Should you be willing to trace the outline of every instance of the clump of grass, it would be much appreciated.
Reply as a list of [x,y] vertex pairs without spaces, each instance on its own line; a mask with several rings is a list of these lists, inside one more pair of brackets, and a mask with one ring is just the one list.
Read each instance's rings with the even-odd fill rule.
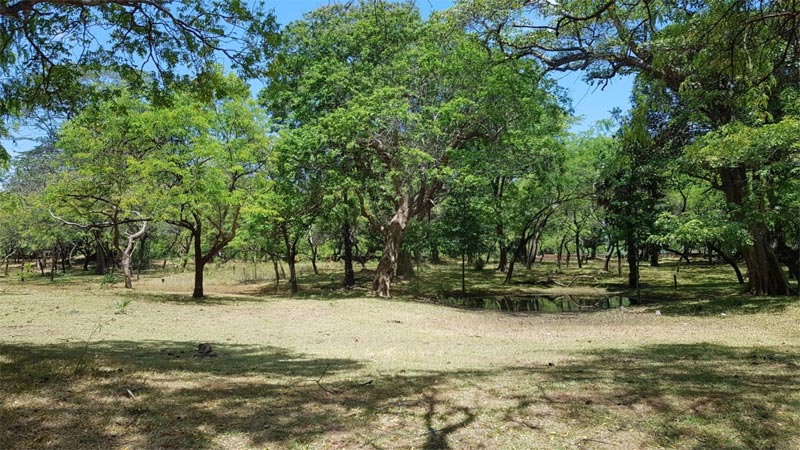
[[115,315],[126,314],[127,308],[131,303],[132,299],[128,298],[124,298],[115,301],[113,309]]

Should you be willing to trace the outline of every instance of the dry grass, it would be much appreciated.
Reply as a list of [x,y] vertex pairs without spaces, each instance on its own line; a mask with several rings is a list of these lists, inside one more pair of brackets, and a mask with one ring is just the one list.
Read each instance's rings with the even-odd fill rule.
[[[673,291],[671,266],[644,272],[643,306],[581,314],[548,315],[466,310],[439,306],[424,299],[457,292],[458,274],[454,266],[424,266],[419,279],[398,283],[396,300],[371,299],[362,288],[346,292],[335,288],[339,275],[330,264],[316,277],[304,266],[301,295],[292,298],[268,279],[254,282],[239,269],[224,266],[208,271],[208,300],[191,300],[191,273],[147,274],[131,293],[117,286],[100,287],[100,277],[67,275],[52,283],[38,278],[23,284],[11,278],[0,279],[0,443],[3,449],[140,448],[307,448],[776,449],[800,449],[800,308],[794,299],[755,299],[739,295],[725,266],[681,268],[678,292]],[[537,286],[551,265],[520,273],[519,282],[507,288],[491,270],[469,274],[470,291],[489,296],[504,293],[583,294],[619,290],[621,279],[592,266],[557,277],[566,285],[578,274],[593,275],[572,288]],[[194,358],[199,342],[210,342],[218,357]],[[269,278],[268,266],[255,272]]]

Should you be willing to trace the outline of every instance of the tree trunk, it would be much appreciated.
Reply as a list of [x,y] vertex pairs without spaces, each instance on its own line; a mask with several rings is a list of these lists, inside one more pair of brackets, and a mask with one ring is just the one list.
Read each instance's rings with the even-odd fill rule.
[[[762,224],[752,224],[747,228],[753,244],[745,251],[745,261],[747,266],[749,290],[753,295],[791,295],[791,288],[774,251],[772,247],[768,228]],[[738,214],[740,221],[744,214],[745,202],[749,181],[745,167],[727,167],[720,170],[722,189],[728,202],[736,205],[740,208]],[[763,212],[763,203],[757,208]]]
[[355,279],[353,265],[353,247],[351,231],[349,222],[346,218],[342,227],[343,256],[344,264],[344,282],[343,284],[345,288],[352,288],[355,284]]
[[527,245],[528,237],[526,239],[527,230],[523,230],[522,236],[518,245],[517,246],[511,259],[509,262],[507,272],[506,270],[505,284],[510,284],[513,276],[514,268],[516,262],[524,256]]
[[297,278],[295,257],[296,259],[296,248],[292,248],[291,250],[287,252],[287,263],[289,267],[289,274],[290,292],[293,294],[299,292],[299,287]]
[[575,242],[575,252],[578,265],[578,267],[580,270],[583,266],[581,259],[581,250],[580,252],[581,247],[580,242],[581,242],[580,237],[580,229],[577,225],[577,221],[575,221],[576,225]]
[[630,288],[637,288],[638,290],[639,284],[638,250],[635,241],[631,240],[627,240],[627,260],[629,268],[629,278],[628,284]]
[[528,262],[528,269],[532,268],[536,260],[537,255],[540,247],[541,235],[541,231],[538,231],[535,236],[532,243],[531,248],[530,258]]
[[314,240],[311,234],[309,232],[308,240],[311,251],[311,257],[312,255],[311,261],[313,270],[315,275],[319,275],[318,269],[316,263],[318,252],[318,246]]
[[609,273],[609,269],[610,261],[613,256],[615,246],[611,245],[608,249],[605,258],[604,267],[604,271]]
[[753,243],[744,254],[748,269],[749,292],[756,295],[790,295],[792,292],[787,279],[772,247],[766,227],[762,226],[751,226],[749,231]]
[[498,240],[499,257],[498,266],[496,270],[500,272],[506,272],[508,268],[508,249],[504,242],[500,240]]
[[397,264],[396,275],[400,277],[414,277],[414,266],[412,256],[407,250],[401,248],[400,252],[398,254],[398,260]]
[[204,267],[206,262],[202,254],[202,247],[201,243],[202,233],[202,222],[196,221],[194,230],[192,231],[194,250],[195,269],[194,286],[192,297],[198,299],[204,298]]
[[383,253],[377,267],[375,277],[373,280],[372,291],[377,295],[381,297],[390,297],[391,293],[391,284],[397,268],[397,262],[405,230],[407,226],[409,218],[410,210],[406,207],[397,211],[389,223],[384,229],[385,243]]
[[96,248],[95,259],[96,260],[95,273],[98,275],[105,275],[107,272],[107,261],[108,263],[107,252],[105,246],[102,242],[101,236],[99,231],[97,231],[94,236],[96,244]]
[[649,249],[650,253],[649,257],[650,261],[649,262],[651,267],[658,267],[659,265],[659,255],[661,250],[660,246],[656,245],[651,245]]
[[431,253],[430,260],[431,264],[441,264],[441,260],[438,248],[436,244],[432,244],[431,247]]
[[[126,248],[123,251],[121,262],[124,278],[125,288],[132,289],[132,258],[135,248],[137,240],[143,236],[146,231],[148,222],[144,221],[139,231],[128,236]],[[201,289],[201,297],[202,295],[202,287]]]
[[499,254],[499,258],[498,265],[496,270],[500,272],[506,272],[508,265],[508,247],[506,244],[504,227],[504,223],[502,219],[503,199],[505,184],[505,176],[500,176],[492,180],[492,185],[495,202],[494,208],[495,216],[495,230]]
[[466,294],[465,285],[465,277],[466,255],[463,251],[462,253],[461,262],[461,290],[462,296]]
[[727,263],[732,267],[735,272],[737,278],[738,284],[744,284],[744,279],[736,261],[736,260],[711,243],[707,244],[709,250],[714,251]]
[[50,275],[50,282],[54,281],[56,271],[58,262],[57,253],[57,247],[54,247],[53,250],[52,261]]

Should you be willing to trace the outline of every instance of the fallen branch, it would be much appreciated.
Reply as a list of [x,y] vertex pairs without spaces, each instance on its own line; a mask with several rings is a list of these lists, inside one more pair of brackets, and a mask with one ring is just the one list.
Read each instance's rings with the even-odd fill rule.
[[317,380],[315,380],[318,387],[327,393],[331,395],[337,395],[345,393],[350,391],[356,388],[372,384],[374,380],[369,380],[365,382],[361,383],[354,384],[346,389],[329,389],[322,385],[320,382],[327,372],[330,364],[326,364],[326,365],[322,373]]

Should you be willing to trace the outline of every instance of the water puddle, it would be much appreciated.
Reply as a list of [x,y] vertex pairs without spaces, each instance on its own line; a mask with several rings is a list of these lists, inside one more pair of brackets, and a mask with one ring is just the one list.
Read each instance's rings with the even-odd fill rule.
[[564,295],[560,296],[530,295],[526,296],[473,297],[462,297],[437,299],[436,303],[447,306],[470,309],[496,310],[510,312],[566,313],[573,313],[590,312],[631,306],[631,298],[619,296],[580,296]]

